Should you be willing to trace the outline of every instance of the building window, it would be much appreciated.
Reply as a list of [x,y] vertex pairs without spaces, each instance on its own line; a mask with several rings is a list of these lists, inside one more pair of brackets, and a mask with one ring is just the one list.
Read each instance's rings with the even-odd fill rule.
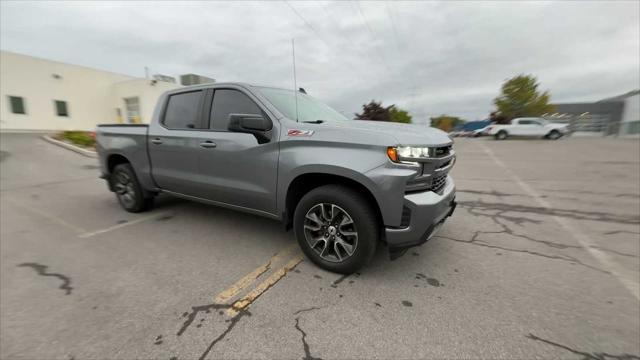
[[69,114],[66,101],[54,100],[55,109],[57,116],[67,117],[70,115]]
[[8,96],[10,104],[11,112],[15,114],[26,114],[25,103],[24,105],[24,100],[22,97],[14,96]]
[[132,97],[128,98],[124,98],[126,113],[127,123],[132,124],[137,124],[141,123],[140,112],[139,101],[139,97]]
[[627,135],[636,135],[640,134],[640,121],[630,121],[632,122],[622,123],[626,126],[625,133]]

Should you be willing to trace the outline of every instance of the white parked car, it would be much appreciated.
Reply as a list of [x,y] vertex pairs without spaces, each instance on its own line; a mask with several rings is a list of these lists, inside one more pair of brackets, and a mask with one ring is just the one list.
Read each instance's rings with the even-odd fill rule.
[[493,136],[498,140],[503,140],[510,136],[537,137],[542,137],[554,140],[558,139],[568,133],[568,124],[551,123],[542,118],[517,118],[512,120],[510,124],[492,124],[485,129],[485,134]]
[[489,125],[479,129],[473,130],[470,136],[473,137],[480,137],[486,135],[487,135],[488,129],[493,125]]

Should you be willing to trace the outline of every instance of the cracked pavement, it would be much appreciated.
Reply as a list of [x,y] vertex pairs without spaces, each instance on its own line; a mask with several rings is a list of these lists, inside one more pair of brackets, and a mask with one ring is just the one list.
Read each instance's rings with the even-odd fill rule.
[[[41,141],[36,135],[1,134],[0,139],[0,359],[118,359],[149,358],[166,359],[291,359],[554,358],[604,360],[640,360],[640,301],[618,280],[621,274],[640,284],[640,141],[613,139],[518,140],[456,139],[457,162],[453,175],[457,183],[459,207],[437,236],[391,263],[382,247],[369,267],[348,277],[329,273],[304,260],[283,270],[288,256],[272,263],[273,256],[294,244],[293,236],[274,221],[162,196],[151,213],[133,214],[123,212],[96,172],[95,161]],[[563,219],[589,236],[592,249],[606,254],[620,271],[614,272],[553,218]],[[486,145],[503,164],[552,206],[543,207],[482,150]],[[236,309],[232,297],[250,282],[266,284],[244,307]]]

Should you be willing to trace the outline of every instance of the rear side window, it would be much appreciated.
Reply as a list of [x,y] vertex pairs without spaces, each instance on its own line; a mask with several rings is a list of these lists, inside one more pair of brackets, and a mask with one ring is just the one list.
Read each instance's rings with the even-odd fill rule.
[[210,127],[214,130],[224,131],[228,130],[229,118],[229,114],[255,114],[264,115],[261,109],[246,95],[238,90],[224,89],[215,90],[214,95],[213,104],[210,115]]
[[194,92],[183,93],[172,95],[170,96],[168,102],[164,117],[163,123],[167,128],[174,129],[196,129],[201,128],[199,117],[200,104],[202,92],[200,91],[196,91]]

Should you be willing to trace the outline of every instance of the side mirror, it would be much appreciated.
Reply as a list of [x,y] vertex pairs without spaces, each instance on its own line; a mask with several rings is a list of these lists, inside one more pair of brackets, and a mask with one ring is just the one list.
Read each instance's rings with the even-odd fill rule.
[[271,138],[272,122],[267,118],[259,114],[229,114],[229,121],[228,130],[234,132],[253,134],[260,144],[268,142]]

